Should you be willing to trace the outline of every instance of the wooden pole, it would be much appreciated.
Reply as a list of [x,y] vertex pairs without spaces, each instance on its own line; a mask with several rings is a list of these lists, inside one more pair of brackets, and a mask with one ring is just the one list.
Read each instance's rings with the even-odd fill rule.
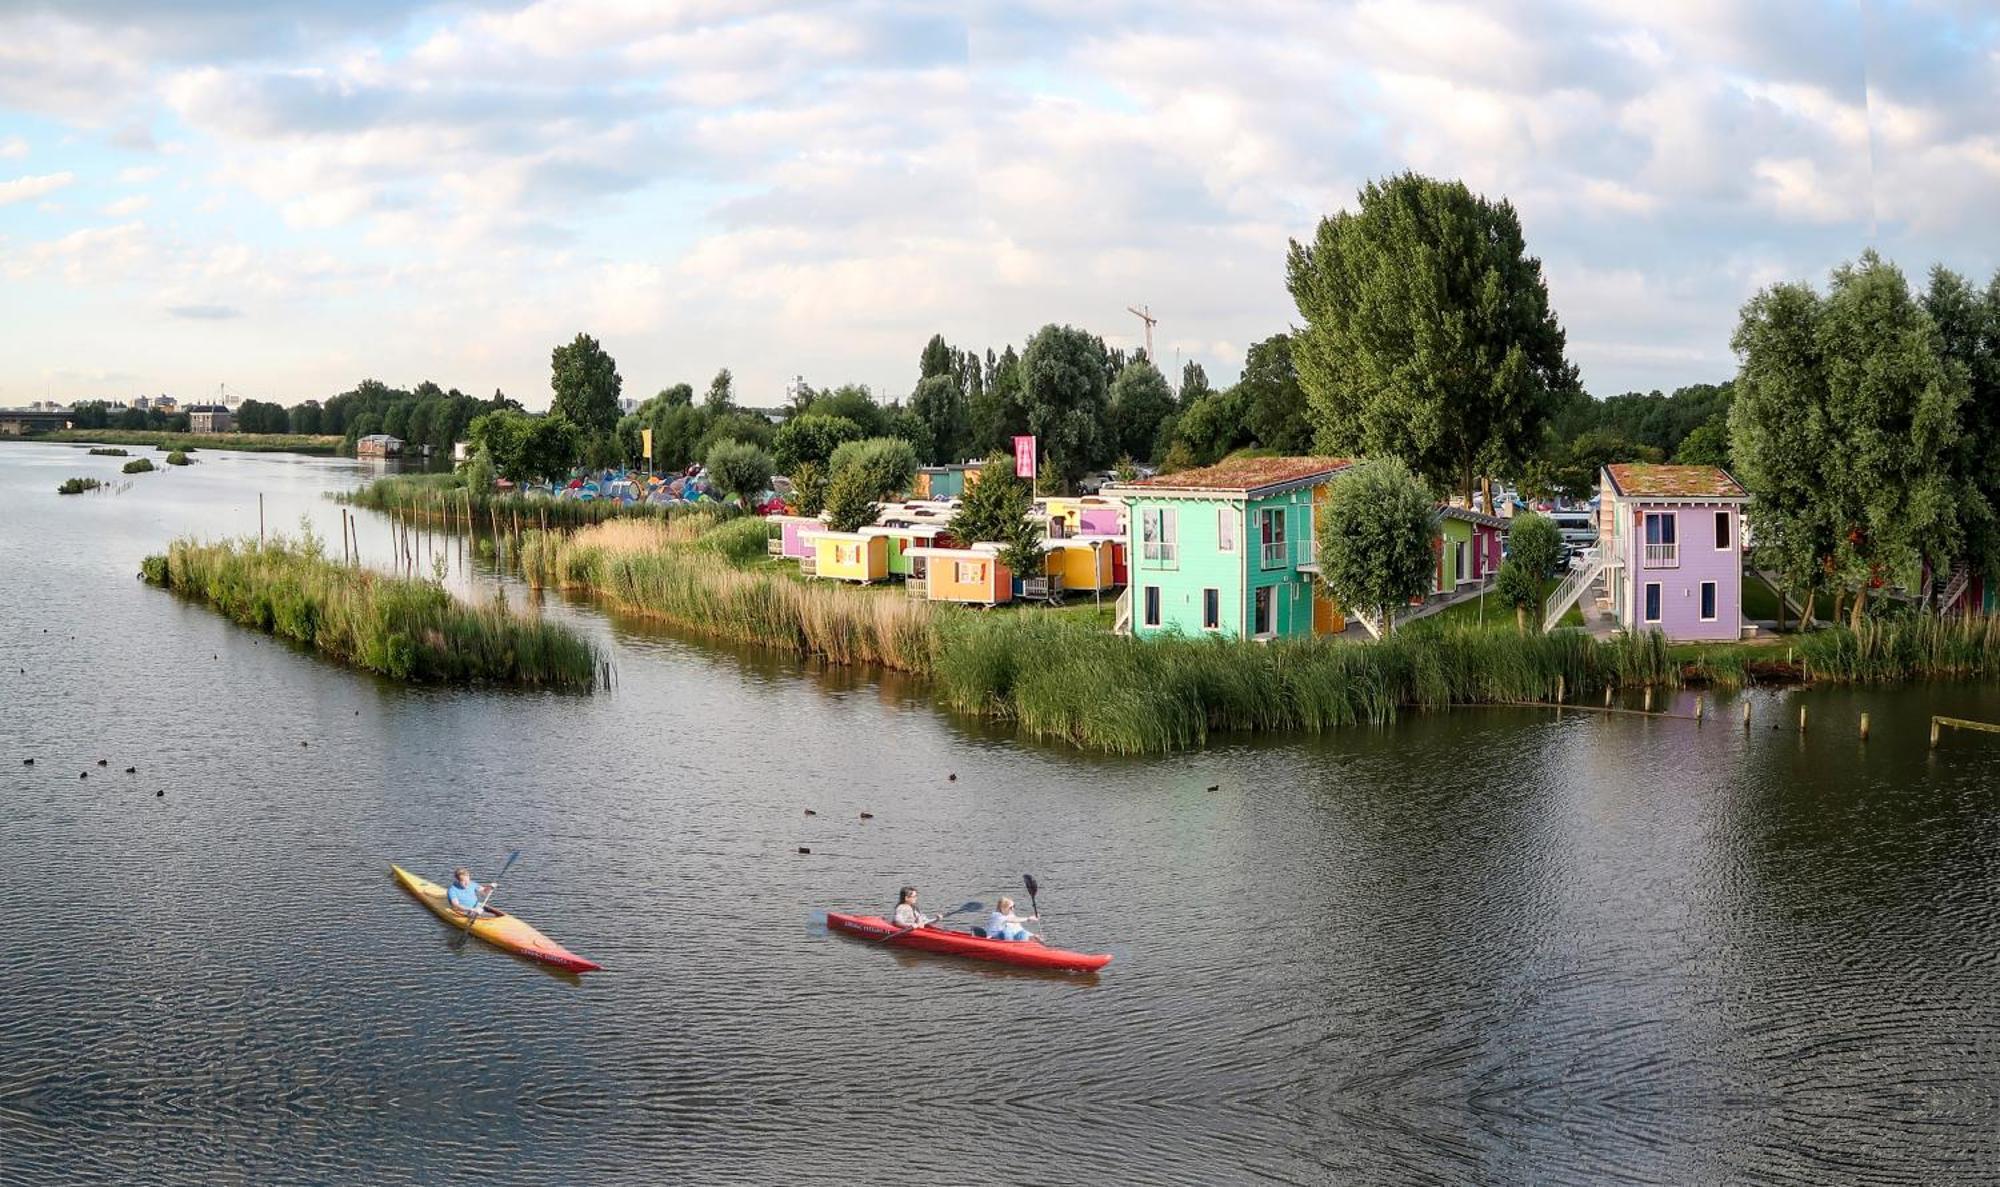
[[1937,717],[1933,717],[1931,722],[1929,746],[1934,749],[1938,746],[1940,738],[1941,728],[1941,723]]
[[1868,712],[1864,712],[1860,715],[1859,730],[1859,736],[1864,742],[1868,739],[1870,731],[1870,718]]
[[1613,699],[1613,689],[1608,683],[1604,690],[1604,703],[1606,707],[1611,707]]
[[1742,708],[1742,721],[1743,727],[1746,731],[1750,728],[1752,711],[1750,702],[1746,699],[1743,703]]
[[1653,704],[1653,688],[1649,684],[1645,689],[1643,707],[1645,711],[1651,712]]
[[1557,679],[1556,694],[1556,699],[1559,704],[1566,699],[1565,695],[1566,691],[1566,679],[1564,675],[1559,674]]
[[259,535],[260,545],[264,542],[265,536],[265,505],[264,494],[260,490],[259,495]]
[[1799,711],[1799,733],[1804,734],[1807,730],[1807,707],[1802,704]]
[[1701,721],[1704,716],[1704,699],[1701,695],[1697,695],[1694,705],[1694,715],[1697,722]]

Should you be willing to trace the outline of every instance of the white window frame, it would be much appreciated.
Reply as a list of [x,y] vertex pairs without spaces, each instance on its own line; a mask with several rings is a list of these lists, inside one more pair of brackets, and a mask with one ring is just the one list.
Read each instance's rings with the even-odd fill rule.
[[[1169,507],[1142,508],[1141,515],[1141,567],[1171,569],[1178,568],[1177,543],[1177,509]],[[1153,535],[1152,539],[1145,538],[1150,525]]]
[[1224,506],[1217,509],[1217,548],[1219,552],[1232,553],[1236,550],[1237,536],[1237,513],[1233,507]]
[[1716,622],[1719,617],[1719,583],[1714,581],[1704,581],[1699,584],[1698,597],[1707,604],[1711,612],[1699,615],[1699,620],[1705,622]]
[[[1640,614],[1642,623],[1657,624],[1663,621],[1664,611],[1664,588],[1662,582],[1643,582],[1641,588],[1641,597]],[[1650,617],[1647,616],[1649,601],[1657,608],[1657,613]],[[1657,598],[1649,598],[1649,591],[1657,591]]]
[[[1221,604],[1219,587],[1205,587],[1202,591],[1203,602],[1202,609],[1204,630],[1217,631],[1221,630]],[[1213,599],[1214,613],[1211,620],[1209,609],[1211,599]]]
[[[1252,618],[1251,625],[1253,638],[1275,637],[1277,633],[1277,606],[1275,594],[1275,586],[1265,585],[1256,587],[1252,594]],[[1256,620],[1258,599],[1261,594],[1264,598],[1268,613],[1268,619],[1265,630],[1258,630]]]
[[977,585],[985,583],[985,562],[976,560],[961,560],[954,561],[954,583],[962,585]]
[[1142,625],[1151,628],[1159,628],[1163,620],[1161,587],[1154,585],[1142,586],[1141,605]]
[[1726,510],[1719,510],[1715,513],[1716,533],[1716,551],[1730,551],[1734,544],[1734,534],[1733,514]]

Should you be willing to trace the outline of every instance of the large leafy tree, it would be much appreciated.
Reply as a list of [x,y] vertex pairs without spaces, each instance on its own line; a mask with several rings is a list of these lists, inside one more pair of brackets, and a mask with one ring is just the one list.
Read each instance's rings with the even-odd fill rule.
[[1578,386],[1575,370],[1565,357],[1565,337],[1552,311],[1539,260],[1527,254],[1518,215],[1508,201],[1490,202],[1458,182],[1445,182],[1407,173],[1364,187],[1358,208],[1322,220],[1310,244],[1291,243],[1287,284],[1307,325],[1295,335],[1293,354],[1319,445],[1328,452],[1399,457],[1441,487],[1470,494],[1481,465],[1520,462],[1536,448],[1557,395]]
[[1281,333],[1251,345],[1247,353],[1244,368],[1236,388],[1249,429],[1259,444],[1285,455],[1303,454],[1311,448],[1312,428],[1307,413],[1307,401],[1293,362],[1291,335]]
[[782,472],[791,473],[802,463],[816,463],[823,466],[839,446],[846,442],[860,440],[863,434],[859,426],[847,418],[814,412],[792,418],[777,428],[773,438],[772,451],[776,464]]
[[929,445],[928,455],[935,461],[952,462],[961,456],[969,439],[971,422],[960,378],[955,372],[949,371],[922,377],[910,398],[908,412],[920,422]]
[[1791,584],[1817,572],[1852,598],[1852,623],[1860,625],[1871,590],[1891,581],[1915,589],[1925,559],[1941,565],[1957,557],[1962,543],[1960,504],[1968,494],[1954,466],[1961,444],[1960,416],[1969,385],[1966,369],[1947,362],[1936,323],[1911,293],[1902,272],[1869,250],[1856,263],[1837,268],[1824,300],[1803,285],[1776,285],[1747,304],[1733,344],[1742,360],[1730,422],[1733,449],[1742,478],[1755,497],[1750,509],[1760,547],[1776,560]]
[[1964,556],[1976,573],[1991,574],[2000,567],[2000,522],[1996,522],[1996,509],[2000,507],[2000,273],[1981,292],[1956,273],[1939,266],[1932,270],[1922,306],[1938,329],[1939,346],[1947,365],[1963,371],[1968,386],[1959,419],[1962,432],[1951,465],[1961,489],[1959,503],[1965,540]]
[[579,333],[574,340],[553,350],[551,382],[553,393],[551,412],[563,416],[574,425],[590,433],[610,433],[615,431],[621,414],[619,404],[623,384],[614,360],[592,336]]
[[1436,508],[1429,488],[1398,459],[1386,458],[1360,463],[1336,478],[1316,527],[1322,577],[1330,593],[1342,605],[1379,613],[1385,633],[1393,630],[1393,609],[1426,592],[1433,574],[1432,540],[1436,533]]
[[1012,542],[1032,507],[1033,497],[1030,484],[1015,475],[1013,455],[997,452],[987,458],[977,480],[968,486],[949,525],[949,533],[962,543],[992,542]]
[[1007,449],[1012,437],[1029,431],[1020,358],[1010,343],[998,356],[992,356],[983,390],[969,399],[970,440],[967,451],[974,454]]
[[1021,357],[1023,399],[1028,431],[1038,439],[1042,471],[1063,486],[1070,486],[1087,471],[1110,462],[1117,452],[1109,431],[1108,354],[1102,340],[1072,326],[1047,325],[1030,338]]
[[769,488],[771,475],[774,471],[772,458],[756,445],[743,441],[723,440],[712,446],[706,456],[705,467],[709,479],[718,490],[737,499],[740,505],[747,509],[755,498]]
[[836,473],[828,484],[824,500],[824,513],[829,527],[835,531],[852,532],[874,523],[878,515],[877,496],[870,488],[870,478],[861,468],[850,468]]
[[1111,386],[1109,395],[1115,451],[1121,456],[1139,459],[1152,458],[1162,423],[1175,412],[1175,398],[1165,378],[1144,355],[1126,365]]
[[848,471],[859,472],[862,486],[871,500],[879,501],[895,497],[908,490],[914,480],[919,464],[916,449],[907,441],[899,438],[885,437],[843,443],[832,452],[827,466],[832,480],[836,482]]

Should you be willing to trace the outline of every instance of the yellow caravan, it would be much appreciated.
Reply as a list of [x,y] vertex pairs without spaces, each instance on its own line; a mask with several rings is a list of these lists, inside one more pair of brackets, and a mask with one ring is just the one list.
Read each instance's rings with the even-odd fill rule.
[[806,575],[865,584],[888,579],[888,542],[884,537],[823,530],[800,533],[813,550],[802,562],[802,570]]

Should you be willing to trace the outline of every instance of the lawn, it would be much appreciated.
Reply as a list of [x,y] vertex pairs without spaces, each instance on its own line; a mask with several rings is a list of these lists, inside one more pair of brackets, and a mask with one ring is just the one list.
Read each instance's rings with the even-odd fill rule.
[[[1437,623],[1442,626],[1478,628],[1481,624],[1481,598],[1472,598],[1430,615],[1420,621]],[[1512,609],[1490,593],[1485,599],[1483,624],[1488,629],[1514,629],[1515,619]],[[1558,627],[1583,627],[1585,620],[1579,609],[1572,606],[1559,621]]]
[[[1772,621],[1781,619],[1779,596],[1776,590],[1760,576],[1754,573],[1745,573],[1741,592],[1742,610],[1745,617],[1754,620]],[[1781,617],[1788,622],[1796,621],[1796,614],[1787,609]]]

